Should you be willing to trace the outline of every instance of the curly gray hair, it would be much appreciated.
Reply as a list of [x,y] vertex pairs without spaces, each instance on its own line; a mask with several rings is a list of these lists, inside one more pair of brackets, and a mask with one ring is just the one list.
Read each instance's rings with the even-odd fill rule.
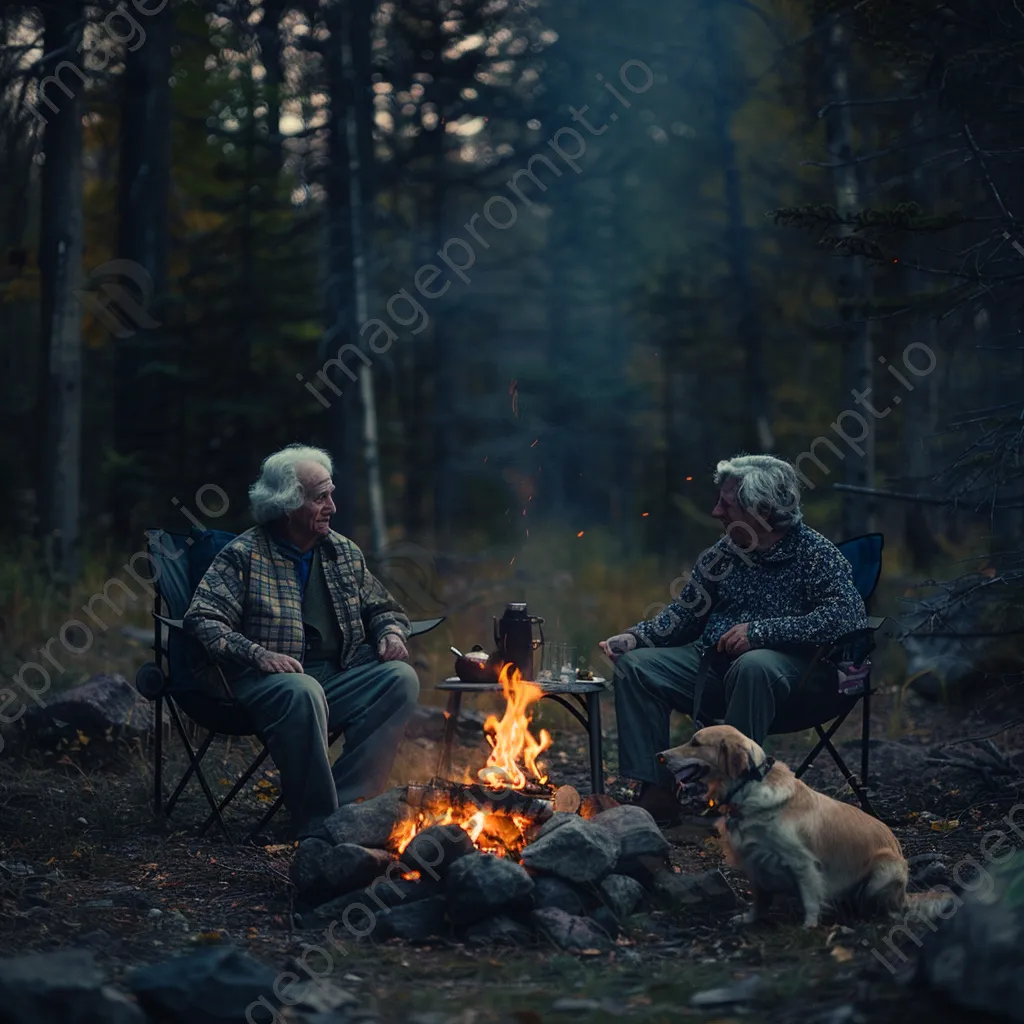
[[329,473],[333,473],[333,465],[330,455],[322,449],[298,444],[293,444],[268,456],[262,463],[259,477],[249,490],[249,496],[252,514],[256,523],[261,525],[272,522],[302,506],[306,496],[296,473],[296,466],[305,462],[315,463],[325,468]]
[[738,482],[737,497],[743,508],[757,515],[774,529],[786,529],[802,521],[800,486],[796,470],[789,462],[771,455],[740,455],[718,462],[713,481],[719,486],[727,479],[734,479]]

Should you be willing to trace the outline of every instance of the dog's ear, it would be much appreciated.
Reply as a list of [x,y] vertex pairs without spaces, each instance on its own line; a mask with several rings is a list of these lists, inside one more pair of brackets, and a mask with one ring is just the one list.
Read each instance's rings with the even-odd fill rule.
[[720,768],[727,777],[734,779],[738,778],[749,766],[749,755],[743,747],[731,744],[726,740],[720,742],[719,761]]

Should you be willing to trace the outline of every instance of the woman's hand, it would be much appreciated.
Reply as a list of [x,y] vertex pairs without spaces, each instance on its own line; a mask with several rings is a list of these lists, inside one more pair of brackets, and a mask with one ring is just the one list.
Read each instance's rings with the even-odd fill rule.
[[742,623],[733,626],[721,637],[716,646],[718,651],[732,657],[736,657],[752,649],[748,637],[749,623]]
[[613,663],[622,655],[636,648],[637,640],[633,634],[627,633],[623,633],[609,638],[599,643],[600,649],[610,658]]

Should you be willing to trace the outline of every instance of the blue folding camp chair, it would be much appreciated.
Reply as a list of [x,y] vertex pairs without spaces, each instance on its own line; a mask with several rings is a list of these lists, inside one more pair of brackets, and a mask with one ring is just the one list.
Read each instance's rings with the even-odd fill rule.
[[[869,785],[871,670],[870,654],[875,649],[879,630],[885,621],[884,617],[869,616],[867,628],[855,631],[815,650],[810,666],[783,706],[769,730],[769,734],[786,734],[814,729],[820,739],[795,771],[797,778],[805,773],[823,749],[829,753],[866,812],[875,815],[866,790]],[[875,590],[881,573],[884,536],[873,532],[836,545],[852,566],[854,584],[867,606]],[[859,703],[862,707],[861,750],[861,771],[859,780],[850,769],[832,742],[832,737]],[[835,668],[835,673],[821,671],[829,665]]]
[[[136,689],[155,704],[154,763],[154,812],[159,826],[163,824],[194,775],[212,811],[198,829],[204,835],[216,821],[230,839],[230,834],[222,813],[265,762],[270,752],[244,708],[234,700],[225,674],[198,643],[185,635],[182,621],[197,585],[217,554],[236,535],[226,531],[193,529],[187,536],[160,530],[147,530],[148,549],[152,560],[154,597],[154,660],[142,665],[136,676]],[[262,749],[224,796],[217,800],[202,770],[202,761],[217,737],[255,737]],[[165,706],[185,749],[190,764],[168,799],[163,798],[163,726]],[[250,837],[261,833],[283,803],[279,796],[249,833]],[[193,747],[183,714],[208,733],[198,748]],[[412,636],[425,633],[445,620],[441,617],[412,623]],[[331,737],[332,744],[341,732]]]

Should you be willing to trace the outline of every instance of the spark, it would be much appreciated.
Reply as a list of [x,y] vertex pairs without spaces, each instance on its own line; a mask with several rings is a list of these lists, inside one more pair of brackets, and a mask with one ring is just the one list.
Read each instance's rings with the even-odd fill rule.
[[516,556],[513,556],[509,564],[510,566],[514,563]]
[[539,442],[539,438],[538,437],[530,446],[531,448],[536,446]]
[[692,476],[688,476],[684,479],[687,481],[692,481],[693,477]]
[[643,514],[642,512],[642,517],[648,517],[649,515],[649,513],[648,512],[644,512]]
[[577,537],[579,538],[583,536],[585,531],[582,530],[577,533]]

